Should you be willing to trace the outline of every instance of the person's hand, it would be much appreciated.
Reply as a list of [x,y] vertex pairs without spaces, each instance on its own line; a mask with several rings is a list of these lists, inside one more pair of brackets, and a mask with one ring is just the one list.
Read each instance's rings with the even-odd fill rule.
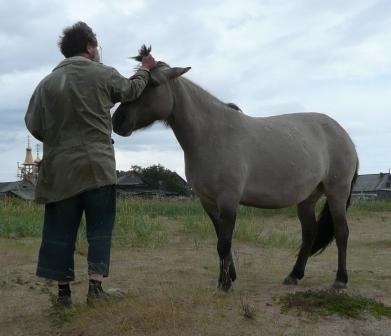
[[146,69],[151,69],[156,66],[156,62],[152,55],[149,54],[148,56],[144,56],[142,59],[142,66],[148,68]]

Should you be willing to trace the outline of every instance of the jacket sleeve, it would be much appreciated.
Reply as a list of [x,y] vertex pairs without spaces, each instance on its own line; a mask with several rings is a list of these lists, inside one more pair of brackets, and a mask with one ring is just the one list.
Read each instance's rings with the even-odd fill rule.
[[128,79],[120,74],[117,70],[113,69],[112,78],[111,99],[113,103],[121,102],[122,103],[129,102],[135,100],[140,96],[147,84],[149,80],[150,75],[148,69],[140,68],[133,76]]
[[44,110],[43,110],[40,92],[40,85],[35,90],[30,100],[27,111],[25,117],[25,123],[27,128],[34,137],[39,141],[43,142],[44,138],[43,117]]

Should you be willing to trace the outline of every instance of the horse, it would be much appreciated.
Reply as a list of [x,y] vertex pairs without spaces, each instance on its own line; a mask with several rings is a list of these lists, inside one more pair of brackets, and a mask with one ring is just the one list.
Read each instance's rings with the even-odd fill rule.
[[[338,269],[332,286],[336,289],[344,289],[347,285],[346,253],[349,232],[346,215],[350,202],[353,185],[357,177],[358,158],[354,144],[348,134],[335,120],[322,113],[295,113],[265,117],[254,117],[246,115],[235,104],[223,102],[182,75],[191,67],[171,67],[160,60],[150,72],[150,80],[142,94],[134,101],[120,104],[112,116],[114,132],[122,136],[130,136],[134,131],[148,127],[156,121],[162,121],[172,129],[184,153],[186,178],[213,224],[217,237],[217,249],[220,261],[219,288],[228,292],[237,276],[231,251],[232,239],[238,206],[241,205],[273,209],[296,206],[302,232],[302,242],[293,268],[282,282],[287,285],[297,285],[299,280],[303,278],[307,261],[310,256],[321,253],[335,238],[338,251]],[[317,218],[315,206],[321,196],[325,196],[324,207]],[[150,50],[142,46],[136,59],[140,61],[142,56],[149,54]]]

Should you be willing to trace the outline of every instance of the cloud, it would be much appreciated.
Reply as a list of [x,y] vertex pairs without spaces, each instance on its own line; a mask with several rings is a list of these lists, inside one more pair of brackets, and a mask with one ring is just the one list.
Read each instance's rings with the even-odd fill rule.
[[38,84],[53,68],[44,67],[42,68],[34,68],[24,71],[13,71],[0,74],[0,84],[1,88],[0,93],[1,109],[16,109],[27,106],[32,93]]
[[123,137],[113,134],[113,138],[115,142],[115,147],[125,150],[135,152],[139,152],[147,150],[152,151],[172,151],[181,150],[179,145],[171,129],[164,126],[159,122],[156,122],[153,126],[144,130],[140,130],[135,132],[129,137]]
[[173,171],[175,171],[185,179],[184,162],[184,158],[182,150],[171,150],[149,149],[145,150],[141,152],[128,150],[116,149],[115,153],[117,169],[120,170],[129,170],[133,165],[137,165],[143,167],[148,167],[152,165],[160,164],[165,167]]
[[[300,111],[320,111],[331,115],[349,131],[359,150],[362,172],[374,172],[387,169],[391,164],[391,158],[385,145],[390,143],[388,116],[391,109],[389,94],[391,87],[391,43],[390,2],[369,0],[324,0],[267,1],[249,0],[244,3],[232,0],[193,1],[123,0],[103,1],[15,0],[1,5],[0,40],[0,135],[0,148],[9,161],[16,162],[24,153],[26,134],[23,118],[30,97],[36,85],[62,58],[56,44],[62,29],[78,20],[83,20],[92,26],[103,49],[103,61],[127,76],[132,75],[136,63],[126,58],[135,54],[142,43],[152,44],[154,57],[175,66],[193,66],[186,76],[223,101],[236,103],[250,116],[263,116]],[[156,163],[160,160],[176,170],[183,171],[182,152],[171,131],[161,126],[155,126],[126,138],[114,136],[120,165],[126,166],[128,161]],[[13,163],[0,169],[0,181],[9,178],[14,172]],[[11,140],[9,131],[17,137]]]

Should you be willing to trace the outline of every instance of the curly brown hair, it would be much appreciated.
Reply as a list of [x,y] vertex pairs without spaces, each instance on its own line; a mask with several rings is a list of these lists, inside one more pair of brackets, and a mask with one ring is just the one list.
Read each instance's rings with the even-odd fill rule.
[[82,53],[86,52],[87,43],[93,46],[97,46],[98,45],[95,33],[92,30],[86,23],[80,21],[70,26],[65,28],[62,33],[64,33],[59,37],[58,45],[62,53],[66,58],[78,55]]

